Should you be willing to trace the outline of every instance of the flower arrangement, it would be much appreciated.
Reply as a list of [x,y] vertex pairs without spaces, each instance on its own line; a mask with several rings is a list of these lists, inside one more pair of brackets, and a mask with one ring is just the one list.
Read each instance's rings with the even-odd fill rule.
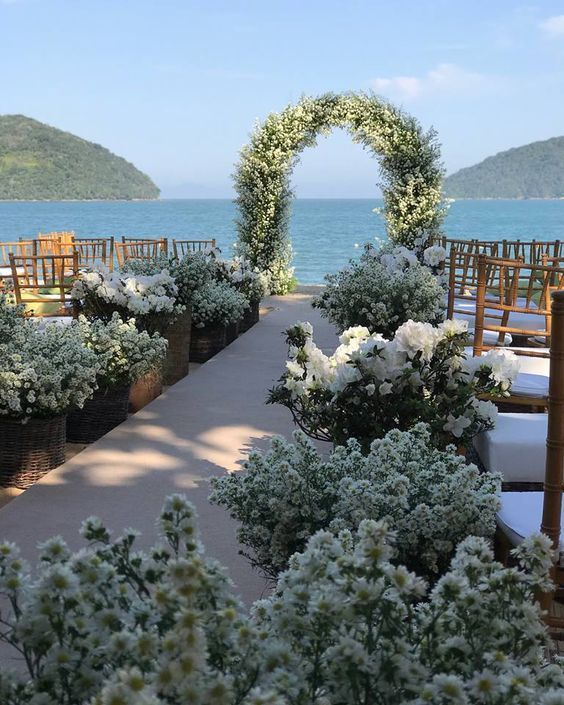
[[116,311],[124,321],[134,316],[139,327],[150,332],[159,331],[171,323],[185,309],[177,300],[178,290],[174,279],[166,269],[150,275],[137,275],[127,272],[109,272],[103,268],[96,271],[82,273],[73,284],[71,296],[78,304],[81,311],[89,318],[99,319],[106,322],[110,321]]
[[348,329],[340,337],[341,344],[331,357],[326,355],[313,343],[311,325],[300,323],[287,331],[290,353],[285,372],[269,396],[268,403],[279,403],[289,408],[296,423],[308,436],[342,445],[350,438],[356,438],[366,453],[374,439],[383,437],[392,427],[408,431],[418,420],[429,424],[434,444],[441,448],[450,443],[465,445],[478,433],[494,426],[497,408],[490,402],[477,399],[479,395],[506,396],[519,368],[518,357],[508,350],[494,349],[480,357],[467,358],[464,349],[467,344],[467,322],[448,320],[435,327],[428,323],[409,321],[398,328],[393,338],[389,340],[360,326]]
[[312,301],[312,305],[341,330],[357,325],[365,326],[373,333],[379,333],[387,337],[392,336],[399,326],[409,320],[437,323],[444,319],[445,305],[443,288],[428,267],[419,262],[415,253],[403,247],[382,247],[379,251],[368,245],[359,261],[353,261],[339,273],[326,275],[326,286],[322,293]]
[[533,592],[547,587],[551,553],[547,539],[539,535],[525,541],[516,553],[523,567],[506,569],[494,561],[485,540],[472,537],[459,546],[450,570],[429,593],[420,577],[390,562],[394,538],[383,522],[363,521],[357,533],[343,532],[337,536],[320,531],[310,540],[304,553],[293,556],[272,597],[257,602],[248,616],[232,593],[224,570],[205,555],[199,542],[193,507],[181,495],[168,498],[158,523],[164,542],[145,552],[135,549],[136,532],[130,529],[114,541],[98,519],[86,519],[81,532],[89,545],[74,555],[60,537],[40,545],[40,559],[33,573],[12,543],[0,543],[0,588],[6,599],[0,639],[22,657],[18,672],[3,668],[0,674],[0,701],[9,705],[186,705],[187,701],[211,705],[310,705],[317,704],[368,705],[376,692],[381,705],[421,705],[425,702],[510,705],[556,705],[561,702],[564,675],[561,664],[548,665],[542,653],[548,639]]
[[442,202],[441,185],[443,172],[435,133],[431,131],[425,133],[415,119],[375,95],[359,93],[334,94],[328,93],[314,98],[307,97],[277,113],[271,114],[253,133],[249,144],[243,148],[234,178],[239,212],[237,222],[239,236],[238,253],[250,260],[251,264],[270,274],[273,293],[286,294],[292,285],[293,273],[289,266],[292,254],[288,236],[289,212],[293,194],[289,182],[292,170],[304,148],[315,145],[317,136],[336,128],[346,128],[353,138],[379,159],[385,205],[381,211],[386,220],[389,239],[393,242],[410,247],[421,246],[438,234],[445,212]]
[[222,278],[230,283],[239,291],[244,294],[247,299],[251,304],[259,302],[269,293],[269,277],[267,273],[260,272],[257,267],[253,268],[248,260],[243,257],[236,256],[230,260],[220,259],[215,260],[218,268],[222,274]]
[[177,289],[176,300],[185,306],[191,305],[194,292],[211,282],[216,280],[218,269],[215,254],[206,251],[189,253],[180,258],[162,253],[155,259],[129,260],[125,263],[124,270],[131,274],[149,276],[157,274],[162,271],[167,270],[174,280]]
[[236,291],[228,282],[210,282],[194,292],[192,303],[192,324],[197,328],[228,325],[239,321],[250,304],[243,293]]
[[[84,346],[72,327],[49,323],[42,328],[33,319],[16,317],[11,319],[11,327],[8,335],[0,337],[0,417],[25,420],[29,418],[51,418],[64,415],[70,407],[82,407],[87,399],[91,397],[97,385],[98,363],[95,353]],[[2,327],[2,320],[6,321],[6,316],[0,312],[0,331]]]
[[431,447],[429,429],[422,423],[407,431],[390,430],[383,439],[374,441],[367,456],[363,456],[358,442],[353,439],[324,458],[301,432],[294,433],[294,445],[281,438],[273,439],[268,453],[253,452],[245,464],[244,471],[212,479],[213,492],[209,500],[225,507],[240,524],[237,537],[249,550],[252,563],[272,579],[287,567],[289,559],[294,553],[303,551],[309,538],[322,528],[336,533],[343,529],[356,530],[363,519],[386,520],[394,529],[394,560],[430,579],[435,579],[447,570],[457,544],[470,535],[493,537],[496,513],[499,509],[500,477],[487,473],[480,474],[475,465],[467,465],[451,446],[445,453]]
[[100,388],[117,387],[127,387],[151,371],[162,366],[167,353],[167,341],[157,333],[151,335],[145,331],[139,331],[136,327],[134,318],[124,322],[116,311],[108,323],[98,320],[91,321],[82,315],[74,324],[77,334],[84,346],[95,353],[98,364],[97,382]]

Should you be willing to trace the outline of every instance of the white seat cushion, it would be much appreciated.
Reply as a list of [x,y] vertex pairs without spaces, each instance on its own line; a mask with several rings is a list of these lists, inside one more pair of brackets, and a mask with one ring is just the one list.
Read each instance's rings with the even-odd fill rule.
[[[529,536],[540,531],[544,492],[501,492],[501,499],[502,506],[497,518],[499,526],[513,545],[518,545]],[[564,536],[561,532],[560,542],[562,546]],[[564,525],[564,520],[561,525]]]
[[487,470],[501,473],[504,482],[543,482],[545,473],[547,422],[548,414],[537,413],[531,414],[499,413],[494,429],[480,434],[473,439],[474,447],[481,461]]
[[[10,277],[12,276],[12,272],[11,267],[1,266],[0,267],[0,277]],[[21,268],[16,268],[17,275],[18,274],[24,274],[24,269],[20,267]]]
[[546,317],[538,314],[530,314],[519,312],[510,312],[508,320],[507,327],[524,329],[530,331],[541,331],[546,330]]
[[549,380],[548,375],[535,374],[526,372],[519,372],[510,389],[511,394],[522,396],[539,397],[543,398],[548,396],[548,388]]
[[[520,371],[522,372],[540,375],[548,377],[550,369],[550,361],[548,357],[538,357],[525,354],[526,355],[518,355],[518,359],[520,363]],[[512,347],[511,351],[522,351],[526,353],[532,350],[530,348]],[[534,348],[534,352],[549,354],[549,348]]]

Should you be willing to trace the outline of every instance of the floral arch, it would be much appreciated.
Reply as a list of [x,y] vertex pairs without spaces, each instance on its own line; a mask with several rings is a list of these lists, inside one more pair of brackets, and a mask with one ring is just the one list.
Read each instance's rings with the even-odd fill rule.
[[345,128],[355,142],[359,142],[378,159],[384,202],[382,213],[386,220],[389,239],[399,244],[414,248],[438,233],[444,214],[441,204],[441,185],[443,173],[436,133],[432,130],[424,132],[416,119],[372,94],[358,93],[333,94],[327,93],[315,98],[307,97],[277,113],[273,113],[253,131],[250,142],[242,150],[234,177],[237,194],[238,215],[239,253],[246,256],[253,264],[271,273],[274,293],[287,293],[292,279],[289,227],[290,206],[293,195],[290,185],[290,177],[303,149],[315,145],[318,134],[326,134],[335,128]]

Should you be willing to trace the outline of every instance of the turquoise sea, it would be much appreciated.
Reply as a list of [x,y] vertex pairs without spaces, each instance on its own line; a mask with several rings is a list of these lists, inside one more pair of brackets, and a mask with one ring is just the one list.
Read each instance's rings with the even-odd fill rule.
[[[187,199],[140,202],[0,202],[0,241],[9,241],[54,230],[73,230],[80,237],[109,236],[125,236],[184,238],[215,238],[225,254],[229,253],[236,238],[235,222],[236,210],[232,201]],[[297,199],[293,205],[291,229],[296,275],[301,284],[321,283],[326,272],[334,272],[360,253],[363,242],[385,237],[384,221],[372,210],[382,204],[378,199]],[[444,229],[450,237],[490,239],[532,239],[545,240],[564,239],[564,200],[512,201],[458,201],[451,204]]]

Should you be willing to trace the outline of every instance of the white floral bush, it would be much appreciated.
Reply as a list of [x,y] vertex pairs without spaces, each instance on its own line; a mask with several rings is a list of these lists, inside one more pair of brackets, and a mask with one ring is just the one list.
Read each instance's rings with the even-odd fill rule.
[[251,562],[272,579],[286,568],[291,554],[304,550],[307,540],[318,530],[356,529],[364,519],[385,520],[395,529],[395,559],[420,575],[434,579],[446,571],[458,543],[469,535],[493,537],[496,513],[499,508],[500,477],[489,473],[480,474],[476,466],[470,465],[450,447],[445,453],[430,446],[430,432],[423,423],[406,432],[391,430],[383,439],[374,441],[368,454],[364,456],[357,441],[353,439],[325,459],[302,433],[294,434],[295,445],[280,438],[273,440],[267,453],[253,452],[244,466],[244,471],[213,479],[211,501],[226,507],[232,516],[240,522],[238,538],[249,549]]
[[469,538],[459,547],[450,570],[429,593],[424,582],[401,566],[390,564],[394,541],[384,522],[362,521],[357,534],[316,533],[303,554],[295,554],[273,597],[255,603],[249,616],[233,594],[223,568],[205,555],[199,543],[193,507],[181,496],[168,498],[158,524],[164,541],[145,553],[136,549],[133,529],[114,541],[98,519],[89,518],[82,527],[88,546],[73,554],[60,537],[42,543],[39,562],[32,571],[12,543],[0,543],[0,589],[4,597],[0,638],[20,661],[15,672],[4,666],[0,671],[0,701],[4,705],[183,705],[422,705],[426,703],[518,705],[562,705],[563,671],[559,664],[548,665],[543,656],[547,638],[534,597],[535,590],[547,588],[551,553],[548,540],[538,535],[524,542],[518,551],[523,569],[505,569],[494,561],[485,540]]
[[95,318],[108,322],[116,311],[124,321],[134,316],[138,326],[151,332],[162,330],[169,324],[184,310],[184,306],[177,301],[178,289],[174,279],[166,269],[150,275],[137,275],[127,272],[111,271],[101,268],[96,271],[81,273],[73,285],[71,294],[82,312],[89,318]]
[[97,382],[100,388],[129,386],[146,374],[162,366],[167,352],[167,341],[157,333],[151,335],[145,331],[138,331],[134,318],[124,322],[116,311],[113,315],[108,323],[98,320],[90,321],[83,316],[73,323],[77,334],[83,345],[95,353],[98,365]]
[[448,320],[435,327],[428,323],[409,321],[398,328],[393,338],[389,340],[360,326],[348,329],[340,337],[341,344],[331,356],[324,354],[313,342],[311,325],[300,323],[287,331],[290,357],[280,381],[270,392],[268,402],[286,405],[300,428],[311,437],[341,445],[351,438],[356,438],[366,453],[374,439],[383,437],[390,429],[408,430],[419,421],[427,423],[431,429],[433,443],[440,448],[452,443],[460,445],[468,444],[475,435],[494,426],[497,411],[493,403],[478,399],[478,395],[506,396],[519,368],[518,356],[508,350],[495,349],[478,358],[467,358],[464,349],[467,343],[467,322]]
[[214,282],[207,284],[194,292],[192,303],[192,323],[197,328],[228,325],[240,320],[249,306],[247,298],[227,282]]
[[326,285],[322,293],[313,300],[312,305],[316,308],[342,331],[353,326],[365,326],[372,333],[379,333],[387,337],[392,336],[400,325],[410,320],[439,324],[444,318],[446,306],[443,287],[428,267],[418,261],[416,254],[404,247],[384,247],[378,250],[368,245],[359,261],[351,261],[349,265],[338,273],[325,276]]
[[256,303],[263,299],[269,292],[269,277],[267,273],[259,271],[258,268],[251,266],[250,262],[243,257],[236,256],[231,259],[227,259],[217,258],[216,263],[218,268],[222,274],[222,278],[232,284],[239,292],[243,293],[250,303]]
[[251,261],[252,265],[270,273],[273,293],[285,294],[292,287],[293,273],[290,267],[291,251],[288,235],[290,205],[293,195],[290,185],[290,176],[302,150],[315,145],[318,134],[326,134],[334,128],[343,128],[349,131],[354,141],[359,142],[379,160],[385,206],[382,211],[387,223],[388,236],[392,242],[409,247],[421,247],[438,234],[445,212],[441,202],[442,167],[435,132],[424,133],[418,121],[372,94],[355,93],[337,94],[327,93],[315,98],[307,97],[277,113],[270,114],[254,131],[249,144],[243,148],[235,176],[238,211],[237,225],[239,234],[238,253]]
[[[95,353],[85,347],[73,328],[55,323],[48,323],[41,328],[34,319],[13,317],[13,311],[0,311],[0,417],[25,420],[29,418],[53,418],[64,414],[72,407],[82,407],[87,399],[91,397],[97,385],[97,377],[99,366]],[[2,327],[9,319],[9,328]]]

